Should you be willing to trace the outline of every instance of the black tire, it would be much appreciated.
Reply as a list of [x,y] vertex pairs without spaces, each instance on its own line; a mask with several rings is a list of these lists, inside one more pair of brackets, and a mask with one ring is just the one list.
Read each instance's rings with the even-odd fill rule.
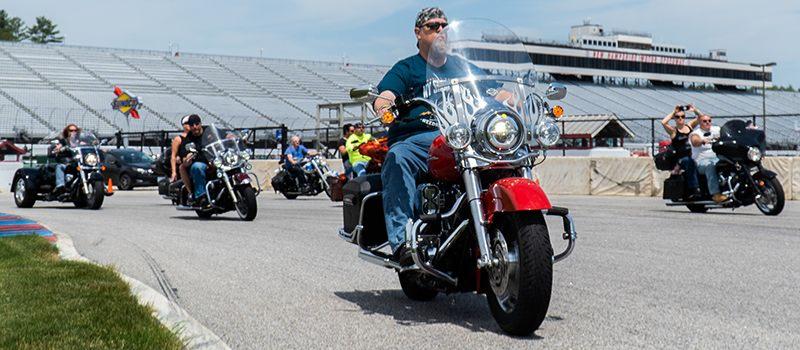
[[16,185],[14,193],[15,203],[17,207],[22,208],[32,208],[36,200],[36,190],[31,182],[22,176],[20,176],[16,181]]
[[284,196],[286,199],[293,200],[297,198],[299,196],[296,194],[289,194],[285,192],[281,192]]
[[197,216],[203,219],[208,219],[212,217],[214,213],[210,212],[198,210],[197,210],[195,211],[197,215]]
[[764,191],[771,191],[774,195],[774,202],[771,206],[764,204],[757,199],[756,201],[756,205],[760,211],[764,214],[769,216],[773,216],[777,215],[781,213],[785,205],[785,196],[783,188],[781,184],[776,177],[771,179],[765,180]]
[[398,274],[401,287],[405,295],[410,299],[416,301],[429,301],[437,297],[438,291],[421,284],[419,280],[419,272],[407,271]]
[[87,198],[86,203],[86,207],[92,210],[96,210],[101,208],[105,198],[104,187],[102,181],[97,181],[90,183],[90,188],[93,189],[93,193]]
[[248,186],[238,189],[239,200],[236,206],[236,211],[240,218],[245,221],[253,221],[256,216],[258,211],[255,190],[251,187]]
[[128,173],[124,173],[119,176],[119,180],[117,186],[120,190],[128,191],[133,189],[134,185],[134,181],[130,174],[126,174]]
[[[533,333],[545,319],[551,298],[553,268],[553,251],[549,238],[547,226],[541,213],[527,212],[499,216],[493,226],[491,231],[491,248],[495,259],[502,256],[500,266],[487,271],[488,280],[487,298],[492,315],[502,330],[512,335],[527,336]],[[503,248],[508,253],[501,253]]]
[[330,186],[327,186],[324,191],[328,198],[331,199],[332,199],[332,190]]
[[705,213],[709,210],[708,208],[701,204],[686,204],[687,208],[693,213]]

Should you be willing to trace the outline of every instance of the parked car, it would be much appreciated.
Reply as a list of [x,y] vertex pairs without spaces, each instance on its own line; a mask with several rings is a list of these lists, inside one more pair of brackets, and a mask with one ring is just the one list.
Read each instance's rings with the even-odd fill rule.
[[106,161],[109,170],[108,175],[120,190],[130,190],[137,186],[153,186],[157,185],[157,176],[154,172],[153,167],[154,161],[152,157],[138,150],[132,149],[116,149],[106,151]]

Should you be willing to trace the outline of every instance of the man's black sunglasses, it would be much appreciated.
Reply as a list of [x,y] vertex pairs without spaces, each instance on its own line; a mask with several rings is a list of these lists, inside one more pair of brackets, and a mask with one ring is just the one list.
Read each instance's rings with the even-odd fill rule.
[[187,124],[190,126],[200,125],[202,123],[200,122],[188,122]]
[[435,22],[433,23],[429,23],[423,24],[423,27],[425,27],[429,29],[434,31],[438,31],[440,27],[441,28],[444,28],[448,26],[448,23]]

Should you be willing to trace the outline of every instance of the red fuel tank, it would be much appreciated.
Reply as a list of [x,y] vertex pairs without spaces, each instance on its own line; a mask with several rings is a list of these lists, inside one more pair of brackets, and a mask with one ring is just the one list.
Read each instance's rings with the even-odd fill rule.
[[454,151],[446,142],[444,136],[440,135],[433,142],[429,150],[429,156],[428,161],[429,171],[432,177],[437,180],[449,182],[459,182],[462,180],[460,174],[457,169],[454,155]]

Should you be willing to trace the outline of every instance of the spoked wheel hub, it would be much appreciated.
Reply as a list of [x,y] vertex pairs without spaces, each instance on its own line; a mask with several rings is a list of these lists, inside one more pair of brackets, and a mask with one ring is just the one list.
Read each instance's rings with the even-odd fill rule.
[[496,262],[489,270],[489,282],[500,306],[507,312],[512,312],[516,304],[519,288],[518,272],[519,266],[519,252],[515,242],[508,243],[503,234],[498,230],[492,241],[492,255]]
[[759,208],[763,211],[770,211],[774,208],[777,203],[777,196],[774,188],[767,183],[762,189],[760,195],[756,199],[756,203]]
[[22,202],[25,198],[26,190],[26,184],[24,179],[20,178],[17,182],[16,187],[15,196],[18,202]]

